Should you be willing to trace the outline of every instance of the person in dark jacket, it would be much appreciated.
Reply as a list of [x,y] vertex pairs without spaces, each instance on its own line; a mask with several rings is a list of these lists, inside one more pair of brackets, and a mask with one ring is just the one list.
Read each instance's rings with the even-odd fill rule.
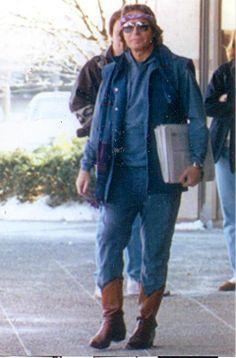
[[216,180],[224,223],[224,234],[226,241],[229,257],[233,272],[233,277],[222,284],[219,288],[220,291],[224,291],[235,290],[236,277],[235,260],[235,31],[228,46],[227,51],[228,61],[219,67],[214,73],[206,91],[205,106],[207,115],[213,118],[210,129],[210,132],[216,172]]
[[[132,224],[137,214],[141,216],[142,254],[141,279],[137,325],[127,344],[127,349],[144,349],[152,346],[157,325],[156,318],[162,299],[166,282],[171,243],[179,208],[182,191],[189,186],[193,186],[199,183],[202,177],[202,167],[207,150],[208,132],[201,93],[193,72],[193,64],[191,60],[173,54],[162,42],[162,31],[156,22],[155,14],[146,4],[125,5],[122,11],[121,20],[121,33],[128,48],[117,61],[104,66],[103,79],[96,102],[90,137],[87,142],[76,184],[79,195],[86,196],[89,189],[91,170],[97,164],[96,195],[104,210],[104,225],[99,246],[101,265],[97,283],[102,289],[103,322],[99,331],[90,341],[90,346],[101,349],[108,347],[112,341],[125,340],[126,330],[123,314],[123,264],[122,253],[129,240]],[[169,124],[188,123],[189,130],[191,165],[184,170],[177,184],[168,184],[163,181],[155,141],[154,128],[160,124]]]
[[[116,57],[122,54],[124,50],[124,43],[121,39],[120,34],[120,17],[121,11],[119,10],[112,15],[109,22],[109,33],[112,40],[111,46],[99,56],[95,56],[84,65],[79,74],[72,90],[69,103],[70,109],[76,116],[82,127],[77,130],[77,136],[80,137],[88,136],[90,131],[95,102],[102,78],[102,68],[107,64],[116,60]],[[140,226],[140,219],[138,215],[132,227],[131,239],[124,253],[125,257],[127,277],[127,283],[126,294],[127,296],[139,294],[139,286],[141,266],[141,249]],[[97,248],[100,238],[100,234],[103,225],[102,214],[102,210],[101,212],[97,230],[95,255],[97,271],[95,277],[99,270],[100,264],[99,256],[97,253]],[[95,292],[95,297],[101,297],[101,289],[96,285]]]
[[93,57],[83,66],[78,75],[70,96],[69,105],[71,112],[75,114],[81,126],[77,131],[77,137],[85,137],[89,135],[91,126],[93,112],[98,90],[102,80],[102,68],[107,64],[113,61],[118,56],[122,54],[124,50],[124,44],[119,35],[119,27],[120,9],[112,15],[109,22],[109,34],[112,39],[112,43],[107,50],[105,50],[99,55]]

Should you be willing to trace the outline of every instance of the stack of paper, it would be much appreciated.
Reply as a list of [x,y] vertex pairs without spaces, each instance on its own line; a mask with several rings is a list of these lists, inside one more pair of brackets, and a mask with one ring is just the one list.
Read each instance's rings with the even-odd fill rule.
[[[164,182],[169,183],[179,183],[179,177],[188,166],[191,165],[191,160],[189,147],[188,130],[188,124],[172,124],[170,125],[161,125],[155,128],[155,135],[156,139],[158,156],[159,158]],[[209,181],[214,180],[214,162],[211,147],[210,140],[208,144],[208,149],[206,157],[204,164],[204,180]]]

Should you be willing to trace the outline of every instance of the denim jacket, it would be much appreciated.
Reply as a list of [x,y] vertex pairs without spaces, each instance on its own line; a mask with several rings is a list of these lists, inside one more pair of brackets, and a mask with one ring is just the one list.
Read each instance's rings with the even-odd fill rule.
[[[150,74],[148,77],[149,85],[149,107],[142,110],[149,111],[149,123],[146,125],[154,128],[158,125],[162,124],[183,123],[189,122],[189,130],[190,150],[192,162],[204,163],[208,138],[208,130],[206,126],[206,120],[201,93],[195,78],[193,64],[191,60],[175,55],[166,46],[162,45],[154,49],[155,60],[149,68]],[[127,74],[127,61],[125,55],[122,55],[117,62],[105,66],[103,70],[103,80],[97,98],[93,119],[90,137],[87,142],[83,158],[81,162],[81,168],[88,171],[96,164],[98,168],[97,173],[97,192],[100,192],[99,200],[107,200],[111,180],[113,173],[116,156],[120,150],[122,133],[121,126],[122,120],[125,116],[126,102]],[[167,184],[163,182],[159,168],[156,168],[159,173],[156,178],[158,190],[163,192],[175,189],[182,190],[181,184]],[[153,147],[156,143],[148,143]],[[146,167],[150,166],[149,160]]]

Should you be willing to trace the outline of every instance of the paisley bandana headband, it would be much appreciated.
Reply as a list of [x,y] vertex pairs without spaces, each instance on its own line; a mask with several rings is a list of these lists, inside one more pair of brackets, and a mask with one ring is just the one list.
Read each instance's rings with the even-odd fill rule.
[[120,20],[121,24],[122,27],[125,23],[130,21],[131,20],[138,20],[145,19],[149,21],[154,24],[155,24],[155,18],[151,15],[149,15],[144,13],[141,13],[137,14],[129,14],[122,16],[121,21]]

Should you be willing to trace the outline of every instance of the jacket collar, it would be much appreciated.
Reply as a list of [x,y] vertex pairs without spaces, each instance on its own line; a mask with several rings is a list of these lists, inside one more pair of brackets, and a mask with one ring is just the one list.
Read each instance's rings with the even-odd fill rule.
[[[167,72],[168,68],[173,65],[173,54],[169,49],[169,48],[164,45],[160,45],[160,46],[154,48],[153,53],[154,57],[155,69],[158,68],[162,68],[164,72]],[[122,69],[125,63],[127,63],[126,55],[125,51],[121,56],[117,57],[116,64],[117,62],[117,69],[118,71]]]
[[[174,76],[173,63],[173,59],[175,55],[169,50],[169,48],[164,45],[161,45],[153,49],[154,60],[152,64],[152,71],[158,69],[162,77],[168,85],[168,86],[172,87],[172,91],[176,92]],[[127,68],[127,60],[125,52],[122,55],[116,58],[116,61],[114,61],[105,66],[103,70],[103,75],[105,79],[107,76],[111,76],[114,72],[114,77],[113,79],[121,73],[124,75],[124,70],[128,69]]]

